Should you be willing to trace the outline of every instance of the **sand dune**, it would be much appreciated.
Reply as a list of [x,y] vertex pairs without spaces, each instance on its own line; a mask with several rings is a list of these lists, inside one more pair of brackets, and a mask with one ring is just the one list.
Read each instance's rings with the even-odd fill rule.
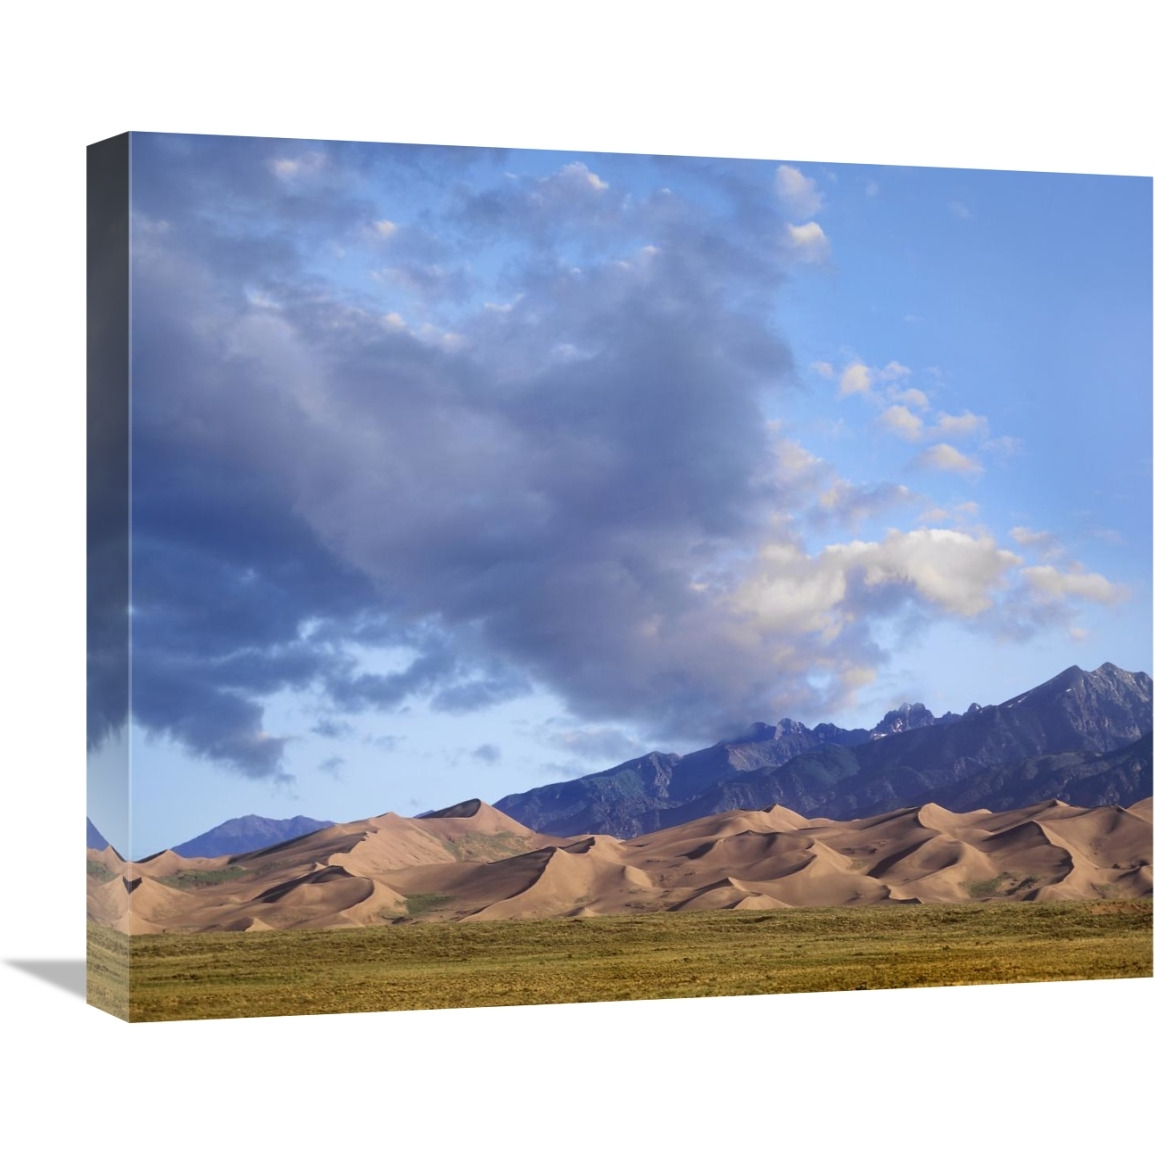
[[168,931],[257,931],[309,927],[339,928],[419,920],[485,921],[506,919],[569,918],[663,910],[753,909],[882,903],[1110,899],[1152,895],[1152,811],[1150,799],[1128,807],[1078,808],[1054,800],[1014,811],[954,813],[932,803],[851,821],[810,820],[783,807],[716,814],[625,842],[605,835],[558,839],[537,834],[478,800],[413,819],[390,813],[330,828],[260,851],[225,859],[184,859],[168,850],[140,863],[123,863],[114,853],[89,851],[89,916],[135,934]]

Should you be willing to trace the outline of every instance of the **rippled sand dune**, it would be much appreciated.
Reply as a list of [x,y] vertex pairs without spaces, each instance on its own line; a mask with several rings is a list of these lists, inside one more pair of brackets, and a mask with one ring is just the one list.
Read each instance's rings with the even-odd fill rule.
[[1149,798],[1130,807],[1078,808],[1053,800],[1014,811],[954,813],[932,804],[850,821],[810,820],[783,807],[721,813],[625,842],[605,835],[557,839],[538,834],[476,799],[418,819],[389,814],[332,827],[267,849],[233,857],[184,859],[169,850],[139,863],[123,862],[112,848],[89,852],[89,916],[129,933],[236,931],[376,925],[397,921],[563,918],[668,910],[741,909],[907,903],[1077,900],[1152,896],[1152,803]]

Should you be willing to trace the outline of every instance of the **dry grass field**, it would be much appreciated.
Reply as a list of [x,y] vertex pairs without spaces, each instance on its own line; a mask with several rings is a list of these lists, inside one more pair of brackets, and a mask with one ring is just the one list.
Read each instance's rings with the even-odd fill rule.
[[1152,976],[1152,901],[1129,900],[1117,902],[996,903],[904,905],[752,911],[701,911],[592,918],[452,923],[439,922],[332,930],[288,930],[250,934],[163,934],[132,937],[89,923],[90,1002],[125,1017],[116,987],[130,948],[133,978],[128,1017],[138,1021],[604,1001]]

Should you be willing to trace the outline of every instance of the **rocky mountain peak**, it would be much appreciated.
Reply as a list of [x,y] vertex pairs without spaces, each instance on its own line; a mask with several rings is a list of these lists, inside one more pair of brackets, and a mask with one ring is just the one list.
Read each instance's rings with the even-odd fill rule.
[[887,712],[883,718],[871,731],[872,736],[876,738],[937,724],[938,718],[922,703],[913,703],[903,702],[900,706]]

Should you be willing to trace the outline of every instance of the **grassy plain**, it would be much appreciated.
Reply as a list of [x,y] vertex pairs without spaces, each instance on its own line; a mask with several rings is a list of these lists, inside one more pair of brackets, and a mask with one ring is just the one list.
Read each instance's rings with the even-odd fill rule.
[[87,939],[87,1002],[122,1019],[129,1019],[129,973],[130,939],[128,935],[89,920]]
[[[1152,902],[1144,900],[1112,902],[992,903],[669,913],[577,919],[464,923],[433,922],[350,929],[140,936],[132,938],[131,1020],[141,1021],[666,998],[1151,976],[1152,972]],[[90,924],[90,950],[95,939],[98,959],[106,963],[118,934]]]

